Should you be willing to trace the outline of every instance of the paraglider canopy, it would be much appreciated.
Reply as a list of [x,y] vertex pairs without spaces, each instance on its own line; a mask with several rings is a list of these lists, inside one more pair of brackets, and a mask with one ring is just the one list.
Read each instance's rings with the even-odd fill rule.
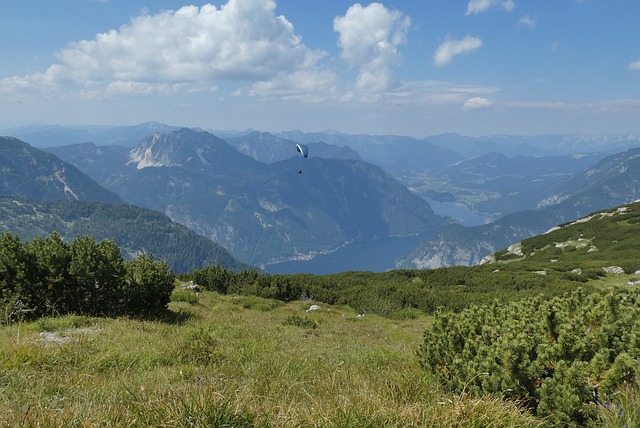
[[308,148],[306,145],[296,144],[296,150],[297,152],[302,154],[304,158],[308,158]]

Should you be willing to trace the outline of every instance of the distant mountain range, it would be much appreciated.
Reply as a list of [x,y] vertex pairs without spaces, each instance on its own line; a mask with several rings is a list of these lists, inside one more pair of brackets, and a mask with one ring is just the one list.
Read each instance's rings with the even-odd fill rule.
[[152,254],[158,259],[164,259],[176,273],[186,272],[213,264],[218,264],[233,270],[246,269],[251,267],[235,259],[221,246],[170,220],[167,216],[149,209],[126,205],[120,197],[102,187],[74,166],[61,160],[53,154],[42,151],[14,138],[0,138],[0,232],[8,231],[17,235],[23,240],[30,241],[37,237],[49,236],[54,230],[69,242],[79,235],[87,235],[97,240],[112,239],[121,247],[125,256],[132,257],[141,252]]
[[122,203],[122,199],[114,193],[107,190],[99,185],[74,166],[61,160],[53,155],[34,148],[28,144],[15,138],[7,137],[0,137],[0,169],[2,173],[0,177],[0,196],[18,195],[28,198],[47,200],[76,200],[81,199],[117,203]]
[[[638,197],[636,150],[640,139],[634,135],[613,136],[557,135],[466,137],[451,133],[419,139],[400,136],[347,135],[336,132],[308,133],[293,131],[274,134],[256,131],[224,132],[224,140],[209,132],[149,123],[131,127],[35,127],[18,130],[34,139],[49,152],[75,166],[122,201],[162,212],[173,220],[222,245],[243,262],[265,266],[287,260],[305,260],[357,242],[421,234],[439,227],[438,231],[396,265],[405,269],[475,264],[494,251],[596,210],[630,202]],[[437,216],[425,200],[464,205],[468,209],[496,222],[467,228]],[[55,182],[65,188],[53,173],[50,178],[30,183],[32,195],[42,199]],[[17,189],[26,176],[3,176],[6,189]],[[312,154],[307,160],[296,155],[295,143],[307,144]]]
[[574,220],[591,212],[629,203],[640,199],[640,148],[635,148],[606,158],[577,174],[556,189],[542,204],[545,208],[511,214],[489,224],[468,228],[458,225],[449,225],[442,228],[432,237],[427,240],[411,255],[397,264],[403,268],[431,268],[454,265],[471,265],[479,263],[486,256],[521,240],[544,232],[557,225]]
[[[260,132],[256,131],[249,133],[224,139],[242,153],[248,155],[261,162],[272,163],[288,159],[295,155],[296,142],[275,135],[267,132]],[[313,142],[308,144],[310,150],[314,157],[358,160],[362,160],[357,151],[345,146],[338,146],[329,144],[322,142]]]
[[150,134],[157,132],[170,132],[180,128],[155,122],[147,122],[142,124],[129,126],[88,125],[76,126],[48,125],[28,125],[2,130],[3,134],[18,138],[37,148],[65,146],[78,143],[91,142],[100,145],[119,145],[130,147],[136,144],[143,138]]

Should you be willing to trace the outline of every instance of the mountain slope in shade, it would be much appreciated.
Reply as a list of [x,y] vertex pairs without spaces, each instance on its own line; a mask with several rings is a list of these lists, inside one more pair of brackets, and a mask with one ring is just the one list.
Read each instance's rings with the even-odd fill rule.
[[117,203],[123,202],[117,195],[105,189],[74,166],[61,160],[55,155],[39,150],[20,140],[9,137],[0,137],[0,169],[3,173],[0,177],[0,196],[19,196],[36,199],[47,200],[90,200]]
[[97,241],[112,240],[120,247],[125,258],[131,258],[140,253],[152,254],[156,260],[166,260],[169,266],[177,273],[184,273],[212,265],[218,265],[234,270],[248,269],[249,266],[236,260],[222,247],[183,226],[172,221],[166,216],[155,211],[130,205],[82,201],[41,201],[12,197],[0,198],[0,232],[7,231],[17,235],[24,241],[31,241],[37,237],[45,237],[55,231],[68,243],[78,236],[91,236]]

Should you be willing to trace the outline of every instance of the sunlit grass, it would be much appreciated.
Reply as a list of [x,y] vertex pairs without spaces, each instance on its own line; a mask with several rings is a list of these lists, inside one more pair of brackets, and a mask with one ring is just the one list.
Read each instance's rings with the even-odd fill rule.
[[[226,296],[205,292],[197,300],[180,298],[170,306],[180,322],[138,320],[126,318],[110,319],[69,316],[16,324],[0,329],[0,426],[7,427],[144,427],[244,427],[264,426],[285,427],[419,427],[536,427],[541,421],[520,411],[515,404],[488,397],[452,396],[439,389],[418,366],[415,353],[431,320],[427,315],[398,321],[371,315],[360,316],[348,307],[330,307],[320,303],[321,310],[307,311],[311,302],[285,303],[251,297]],[[312,321],[316,328],[282,322],[294,315]]]

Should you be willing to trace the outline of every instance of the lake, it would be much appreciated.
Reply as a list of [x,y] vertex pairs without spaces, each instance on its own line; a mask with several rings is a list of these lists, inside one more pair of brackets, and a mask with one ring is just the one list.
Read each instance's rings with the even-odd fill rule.
[[[287,274],[298,273],[325,274],[342,272],[351,270],[381,272],[396,268],[395,264],[398,259],[409,256],[423,241],[435,234],[436,230],[432,230],[415,236],[387,238],[372,241],[352,243],[329,254],[320,255],[310,260],[294,260],[266,266],[265,271],[272,274]],[[486,219],[483,215],[469,210],[465,205],[459,202],[441,202],[425,197],[436,214],[452,218],[457,222],[468,227],[485,223]]]
[[294,260],[266,266],[265,271],[272,274],[285,274],[300,273],[321,274],[337,273],[351,270],[381,272],[396,268],[395,263],[397,259],[408,256],[422,242],[434,234],[436,229],[415,236],[386,238],[363,242],[355,242],[328,254],[320,255],[310,260]]

